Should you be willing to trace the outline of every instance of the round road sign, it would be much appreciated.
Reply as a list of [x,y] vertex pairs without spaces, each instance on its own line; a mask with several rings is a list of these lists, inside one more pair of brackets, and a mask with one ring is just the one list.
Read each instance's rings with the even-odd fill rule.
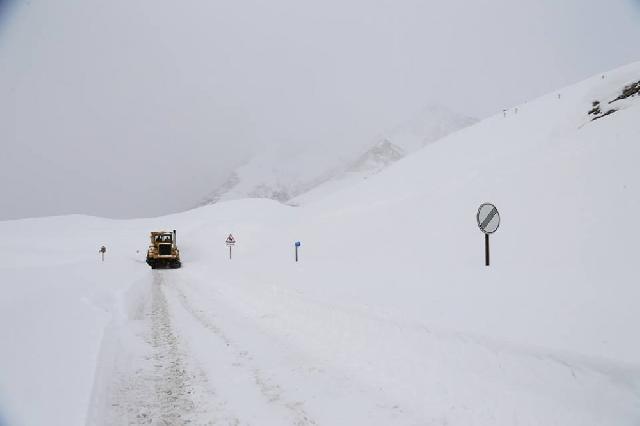
[[490,234],[495,232],[498,228],[500,223],[500,217],[497,208],[493,204],[489,203],[484,203],[479,207],[477,215],[477,219],[478,225],[482,232],[486,234]]

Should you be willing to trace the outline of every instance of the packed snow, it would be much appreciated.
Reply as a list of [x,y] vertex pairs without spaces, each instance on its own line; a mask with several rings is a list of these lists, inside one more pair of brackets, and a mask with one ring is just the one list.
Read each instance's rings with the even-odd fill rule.
[[[69,216],[0,222],[0,337],[0,423],[11,425],[215,424],[378,425],[637,425],[640,421],[639,274],[636,266],[640,236],[640,171],[640,96],[628,97],[619,111],[593,121],[588,113],[595,99],[607,103],[640,78],[639,62],[505,111],[446,137],[356,183],[339,186],[294,208],[265,198],[223,202],[167,217],[121,221],[82,216]],[[184,267],[178,270],[151,270],[143,263],[149,230],[175,229]],[[484,238],[475,221],[476,208],[485,201],[496,204],[503,222],[491,239],[491,267],[484,266]],[[224,242],[230,232],[238,240],[230,261]],[[300,262],[294,262],[294,241],[301,241]],[[97,252],[102,243],[108,247],[104,263]]]

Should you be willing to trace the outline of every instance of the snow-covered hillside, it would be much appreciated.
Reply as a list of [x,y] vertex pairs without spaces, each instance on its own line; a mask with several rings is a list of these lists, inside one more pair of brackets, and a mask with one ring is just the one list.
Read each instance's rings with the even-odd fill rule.
[[431,106],[424,109],[417,115],[410,120],[381,135],[376,142],[355,160],[351,162],[337,173],[332,174],[331,178],[297,196],[290,204],[299,205],[311,200],[316,200],[334,191],[369,178],[399,160],[450,134],[476,123],[475,119],[455,113],[441,106]]
[[301,152],[282,146],[277,148],[268,148],[255,155],[250,161],[233,171],[222,185],[217,188],[199,204],[204,205],[225,201],[247,198],[264,198],[285,202],[295,196],[304,192],[328,179],[339,171],[343,159],[331,152],[322,151],[322,147],[317,146]]
[[[560,7],[557,0],[401,1],[326,0],[319,2],[249,0],[218,2],[195,0],[156,0],[152,3],[126,0],[0,0],[0,169],[1,219],[80,213],[115,218],[130,218],[173,213],[195,206],[236,171],[239,196],[291,197],[307,190],[328,172],[356,159],[355,147],[374,140],[375,133],[403,121],[427,102],[448,105],[456,111],[483,118],[496,111],[606,69],[635,60],[640,33],[638,0],[564,0]],[[311,170],[279,169],[264,176],[261,168],[275,165],[258,157],[238,171],[260,146],[282,143],[291,150],[312,144],[337,154],[327,169]],[[166,188],[180,188],[168,198]],[[300,182],[288,182],[290,176],[302,178]]]
[[[639,274],[637,270],[640,206],[640,96],[631,89],[640,79],[640,62],[547,95],[454,133],[354,185],[346,185],[296,207],[255,199],[225,202],[162,218],[124,221],[72,216],[0,223],[0,335],[5,343],[0,354],[0,415],[7,424],[191,424],[408,425],[637,425],[640,421]],[[149,229],[177,229],[184,267],[179,270],[150,271],[142,259]],[[491,238],[492,266],[484,267],[483,238],[475,222],[476,208],[485,200],[497,204],[503,223]],[[224,240],[231,231],[238,240],[230,261]],[[595,101],[614,112],[593,121]],[[108,248],[106,262],[100,262],[96,251],[103,242]],[[293,241],[301,241],[300,263],[293,260]]]
[[[247,163],[231,173],[225,182],[205,198],[201,204],[205,205],[223,201],[246,198],[267,198],[282,202],[286,202],[319,187],[310,198],[317,198],[320,193],[330,192],[332,188],[343,187],[350,182],[364,179],[382,170],[394,162],[449,134],[475,123],[476,120],[451,111],[441,106],[431,106],[424,109],[410,120],[381,135],[374,143],[355,153],[352,158],[326,151],[322,146],[312,146],[301,152],[282,147],[275,149],[271,148],[256,155]],[[301,197],[296,203],[303,202]]]

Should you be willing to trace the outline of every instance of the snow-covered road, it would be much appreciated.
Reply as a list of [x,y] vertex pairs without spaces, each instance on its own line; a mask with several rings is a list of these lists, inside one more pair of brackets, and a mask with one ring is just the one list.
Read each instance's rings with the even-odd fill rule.
[[119,327],[110,340],[110,346],[105,348],[114,363],[101,386],[106,386],[108,397],[96,403],[106,405],[97,409],[94,418],[95,424],[244,424],[249,420],[253,422],[267,421],[274,424],[315,424],[304,411],[301,403],[284,399],[279,385],[267,379],[253,361],[252,355],[241,347],[240,343],[232,341],[216,323],[213,316],[196,307],[187,295],[193,285],[181,278],[179,273],[174,271],[153,271],[151,281],[138,283],[149,293],[138,300],[138,305],[125,327]]
[[[308,356],[292,344],[289,330],[280,328],[280,336],[274,327],[275,312],[255,316],[256,311],[248,313],[231,306],[214,284],[200,281],[184,271],[151,271],[150,279],[140,281],[127,321],[112,329],[103,348],[102,377],[96,385],[105,389],[95,393],[106,397],[96,399],[90,424],[241,424],[308,425],[318,424],[317,417],[323,418],[325,422],[383,424],[394,422],[405,415],[399,405],[388,401],[381,389],[367,388],[342,371],[328,371],[327,363]],[[235,300],[245,307],[249,308],[246,300]],[[314,415],[310,414],[306,401],[310,401]]]
[[210,392],[206,386],[207,379],[203,372],[193,363],[188,350],[176,333],[167,302],[165,277],[160,273],[154,273],[149,287],[150,297],[141,299],[137,308],[125,327],[113,328],[113,335],[108,337],[110,346],[104,348],[107,352],[103,360],[111,359],[113,363],[111,367],[103,366],[111,370],[106,380],[98,386],[107,386],[105,399],[96,403],[106,403],[106,407],[98,407],[98,415],[94,418],[95,424],[179,424],[191,421],[200,413],[209,415],[215,412],[210,405],[211,401],[215,401],[215,395]]
[[[99,376],[89,423],[99,425],[128,424],[258,424],[281,425],[345,424],[440,424],[447,419],[506,425],[514,415],[545,422],[551,418],[573,420],[579,415],[583,424],[595,424],[632,406],[637,396],[631,387],[620,386],[625,376],[575,359],[559,357],[465,335],[434,330],[422,325],[388,317],[354,303],[330,304],[301,293],[271,288],[245,287],[205,280],[188,269],[152,271],[130,293],[127,320],[112,326],[104,341]],[[600,401],[585,412],[591,401]],[[526,397],[533,392],[537,398]]]

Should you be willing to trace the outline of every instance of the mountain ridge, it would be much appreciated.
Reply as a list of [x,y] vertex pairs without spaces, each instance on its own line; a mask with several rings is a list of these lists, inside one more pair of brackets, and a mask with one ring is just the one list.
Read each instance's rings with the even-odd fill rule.
[[[390,130],[382,133],[359,153],[347,159],[333,158],[319,151],[309,151],[287,157],[287,153],[280,152],[276,154],[272,151],[255,156],[242,166],[232,172],[222,184],[203,199],[198,206],[236,199],[247,198],[268,198],[284,203],[290,202],[296,206],[306,194],[324,186],[330,189],[332,181],[344,182],[354,179],[365,179],[403,158],[451,133],[476,123],[478,120],[454,112],[442,106],[433,105],[424,108],[409,120],[394,127]],[[321,168],[311,164],[319,157],[323,159]],[[294,166],[298,162],[302,163],[302,167]]]

